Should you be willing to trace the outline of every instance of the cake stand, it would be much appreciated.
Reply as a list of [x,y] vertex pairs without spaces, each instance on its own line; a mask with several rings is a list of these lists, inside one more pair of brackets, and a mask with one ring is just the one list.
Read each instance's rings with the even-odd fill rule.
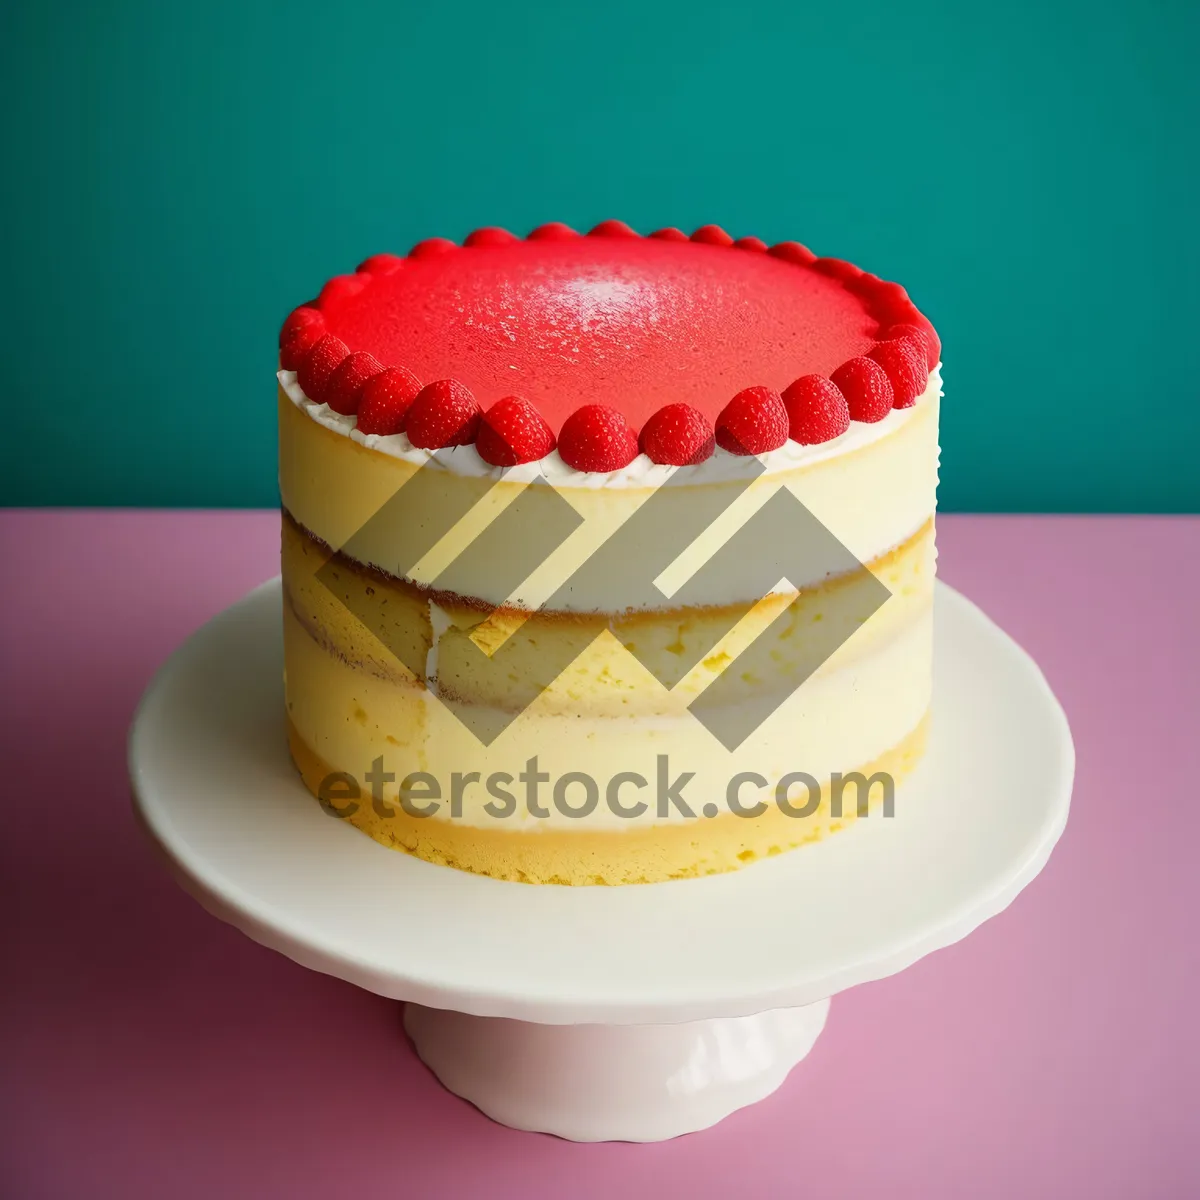
[[703,1128],[772,1092],[813,1045],[837,991],[900,971],[925,954],[954,942],[1006,907],[1044,865],[1066,822],[1075,763],[1066,717],[1033,661],[960,594],[937,585],[935,695],[928,753],[916,772],[898,786],[893,818],[874,813],[834,838],[726,875],[652,885],[574,888],[507,883],[439,867],[384,848],[322,810],[301,784],[286,751],[282,694],[281,591],[277,580],[263,585],[194,634],[160,671],[142,700],[130,737],[130,768],[136,811],[182,884],[215,915],[302,964],[407,1003],[405,1024],[419,1054],[446,1086],[501,1123],[578,1140],[655,1141]]

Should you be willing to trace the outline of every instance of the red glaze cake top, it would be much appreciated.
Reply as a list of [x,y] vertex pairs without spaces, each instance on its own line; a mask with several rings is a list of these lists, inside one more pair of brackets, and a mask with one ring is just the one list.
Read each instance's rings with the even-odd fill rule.
[[641,450],[658,462],[701,461],[717,444],[736,453],[763,453],[787,440],[822,441],[843,432],[851,420],[874,420],[916,401],[941,350],[935,333],[901,288],[835,259],[819,259],[795,242],[768,248],[755,238],[734,240],[713,225],[690,236],[666,229],[643,239],[620,222],[605,222],[584,237],[561,225],[543,226],[523,240],[495,228],[475,231],[461,247],[441,238],[420,243],[404,258],[382,254],[326,284],[317,300],[291,313],[281,332],[281,366],[295,370],[307,396],[357,418],[363,433],[407,433],[415,445],[440,446],[474,442],[487,460],[505,466],[540,457],[555,445],[571,467],[603,471],[621,469]]

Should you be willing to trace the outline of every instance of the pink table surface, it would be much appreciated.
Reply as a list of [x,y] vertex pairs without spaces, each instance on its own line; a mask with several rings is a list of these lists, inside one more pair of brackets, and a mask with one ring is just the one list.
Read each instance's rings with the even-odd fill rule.
[[44,1197],[491,1197],[733,1196],[1176,1197],[1200,1195],[1200,1042],[1193,1008],[1200,971],[1196,739],[1200,724],[1200,518],[947,517],[940,522],[941,572],[1035,654],[1066,708],[1078,743],[1078,773],[1070,825],[1045,871],[1007,911],[958,946],[932,955],[899,976],[842,994],[814,1051],[775,1095],[712,1129],[661,1145],[579,1145],[499,1127],[438,1085],[402,1036],[398,1005],[301,968],[208,916],[173,883],[132,821],[125,776],[125,733],[136,701],[155,668],[191,630],[276,570],[278,516],[271,513],[29,511],[0,514],[5,619],[0,633],[6,808],[0,862],[5,911],[0,1148],[0,1194],[26,1200]]

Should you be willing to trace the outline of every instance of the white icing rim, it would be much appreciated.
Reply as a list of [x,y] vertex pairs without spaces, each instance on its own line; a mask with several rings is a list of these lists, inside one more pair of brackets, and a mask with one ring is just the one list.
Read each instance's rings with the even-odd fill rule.
[[[413,446],[404,433],[385,436],[358,432],[356,418],[335,412],[326,404],[313,402],[299,386],[295,371],[279,370],[278,382],[290,401],[320,425],[345,436],[367,448],[420,466],[431,461],[459,475],[527,482],[540,475],[557,488],[657,488],[681,469],[690,472],[690,483],[701,485],[739,478],[746,459],[717,447],[711,457],[697,466],[685,468],[656,463],[641,453],[627,467],[608,473],[579,471],[567,465],[556,451],[538,461],[506,469],[484,462],[474,445],[429,450]],[[908,409],[893,409],[883,420],[873,423],[852,422],[849,431],[823,444],[804,446],[790,439],[781,447],[759,456],[767,475],[787,472],[859,450],[885,437],[901,427],[927,398],[941,395],[940,363],[931,373],[924,393]]]

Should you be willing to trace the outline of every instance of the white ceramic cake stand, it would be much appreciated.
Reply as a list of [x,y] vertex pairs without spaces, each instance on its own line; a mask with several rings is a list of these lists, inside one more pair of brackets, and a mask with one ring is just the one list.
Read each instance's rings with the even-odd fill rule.
[[1075,756],[1065,716],[1033,661],[962,596],[939,584],[937,600],[935,694],[930,744],[924,763],[897,790],[894,818],[874,814],[834,838],[728,875],[654,885],[574,888],[506,883],[432,865],[387,849],[322,811],[301,784],[285,748],[282,693],[281,594],[278,580],[262,586],[193,635],[159,672],[142,701],[129,741],[136,810],[183,885],[216,915],[298,962],[407,1003],[406,1026],[418,1052],[445,1085],[503,1124],[579,1140],[659,1140],[705,1127],[774,1091],[819,1035],[832,994],[890,974],[963,937],[1007,905],[1043,867],[1067,819]]

